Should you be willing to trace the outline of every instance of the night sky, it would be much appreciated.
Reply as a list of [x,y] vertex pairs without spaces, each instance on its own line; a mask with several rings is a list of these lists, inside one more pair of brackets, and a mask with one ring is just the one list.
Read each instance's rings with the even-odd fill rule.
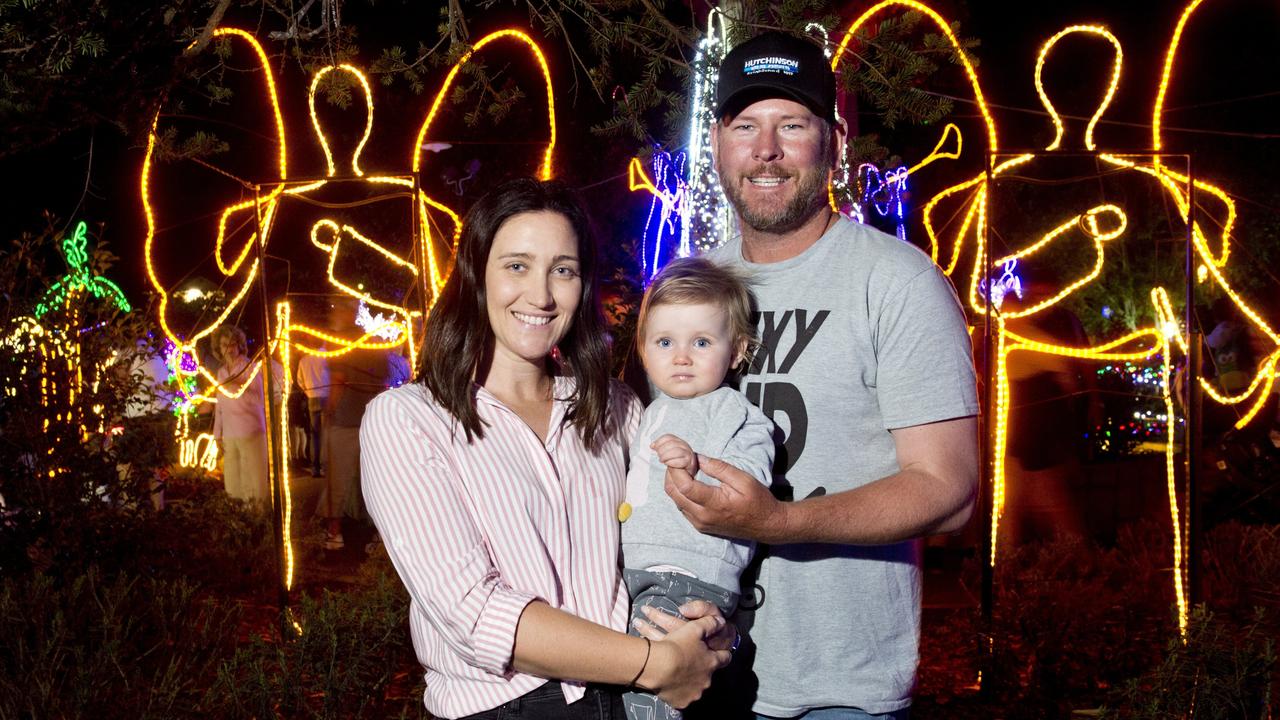
[[[1167,150],[1196,153],[1196,172],[1218,178],[1254,212],[1275,217],[1279,184],[1273,179],[1280,113],[1280,4],[1252,0],[1206,0],[1185,33],[1165,120]],[[1111,148],[1143,149],[1149,144],[1149,116],[1165,47],[1183,5],[1158,1],[1029,3],[983,2],[939,3],[939,11],[962,22],[962,34],[982,39],[976,53],[985,93],[994,110],[1005,148],[1041,147],[1050,136],[1050,127],[1034,93],[1032,73],[1038,46],[1055,31],[1070,23],[1102,23],[1113,29],[1125,47],[1125,64],[1118,97],[1096,134],[1101,144]],[[104,223],[102,237],[124,261],[108,274],[119,279],[131,297],[139,297],[147,289],[141,271],[142,221],[137,189],[142,152],[113,129],[103,127],[94,132],[90,157],[90,132],[77,133],[39,151],[9,158],[2,164],[7,177],[4,216],[6,236],[39,227],[39,209],[47,208],[62,218]],[[605,109],[589,92],[572,97],[565,91],[561,105],[561,174],[576,185],[588,187],[588,196],[610,222],[642,223],[646,202],[618,199],[626,191],[625,160],[636,148],[590,136],[585,127]],[[1099,40],[1064,41],[1046,73],[1053,97],[1064,114],[1090,114],[1099,97],[1110,63],[1109,46]],[[365,154],[367,166],[407,164],[411,135],[444,72],[437,71],[423,97],[375,86],[375,139]],[[294,138],[292,153],[303,174],[323,168],[306,122],[302,77],[294,70],[282,80]],[[462,169],[470,159],[484,158],[483,170],[466,190],[468,196],[492,176],[494,147],[502,158],[523,152],[517,145],[497,146],[439,162],[437,175],[422,182],[442,184],[447,165]],[[901,130],[883,134],[887,145],[906,156],[932,144],[938,130]],[[557,83],[564,87],[569,73],[560,43],[546,42]],[[956,120],[973,126],[973,105],[957,103]],[[472,26],[473,38],[492,29],[504,19],[495,17]],[[510,141],[515,133],[502,129],[477,143]],[[1084,123],[1069,126],[1069,140],[1078,141]],[[846,17],[851,18],[868,3],[849,4]],[[875,127],[875,117],[859,118],[862,128]],[[950,88],[957,87],[958,70],[951,69]],[[92,173],[86,189],[85,171],[92,160]]]

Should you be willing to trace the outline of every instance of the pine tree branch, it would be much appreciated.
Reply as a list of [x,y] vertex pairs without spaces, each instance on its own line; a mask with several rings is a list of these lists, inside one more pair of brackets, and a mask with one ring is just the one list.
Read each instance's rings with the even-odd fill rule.
[[231,0],[218,0],[218,4],[214,7],[204,28],[201,32],[194,44],[192,44],[186,53],[188,56],[197,54],[206,48],[213,36],[213,34],[220,24],[224,15],[230,4]]

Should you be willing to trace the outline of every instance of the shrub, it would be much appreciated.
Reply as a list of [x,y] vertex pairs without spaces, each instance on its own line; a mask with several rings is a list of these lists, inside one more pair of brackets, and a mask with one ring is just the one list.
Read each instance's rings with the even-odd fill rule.
[[[70,570],[76,575],[92,563],[100,546],[93,541],[110,537],[113,525],[151,512],[150,494],[158,470],[165,462],[160,426],[125,422],[131,401],[147,397],[139,360],[150,352],[148,312],[140,306],[124,314],[114,304],[85,291],[40,308],[54,282],[65,267],[56,248],[63,235],[53,218],[47,218],[42,232],[24,234],[0,255],[0,378],[0,469],[0,572],[14,574],[80,560],[88,561]],[[92,274],[101,275],[116,258],[99,246],[86,264]],[[106,531],[99,537],[85,537],[85,528]],[[111,428],[130,424],[128,431],[118,436]]]
[[217,680],[208,693],[206,705],[223,718],[340,718],[427,717],[422,705],[420,683],[408,681],[421,671],[412,650],[407,619],[408,597],[386,559],[368,562],[355,589],[339,593],[326,590],[317,598],[303,597],[298,616],[302,633],[294,641],[281,643],[259,637],[236,651],[235,656],[219,667]]
[[240,500],[227,496],[220,483],[200,477],[183,490],[185,499],[168,507],[146,523],[146,553],[135,566],[140,570],[172,577],[186,577],[213,591],[238,595],[274,593],[279,581],[275,535],[270,506],[262,502]]
[[1199,720],[1260,720],[1271,717],[1278,708],[1274,698],[1277,676],[1275,640],[1264,628],[1261,616],[1242,626],[1217,616],[1199,606],[1191,614],[1186,641],[1176,638],[1169,640],[1163,661],[1136,680],[1128,682],[1117,693],[1104,717],[1116,720],[1165,720],[1169,718],[1195,718]]
[[1167,586],[1168,546],[1163,529],[1145,523],[1122,532],[1114,549],[1103,548],[1077,537],[1065,536],[1052,541],[1008,549],[997,567],[995,612],[992,627],[992,690],[1027,714],[1015,717],[1054,717],[1063,715],[1073,706],[1100,702],[1107,689],[1143,671],[1156,661],[1161,640],[1174,631],[1168,611],[1174,600]]
[[240,616],[237,604],[218,604],[200,596],[192,584],[182,580],[162,580],[124,576],[109,580],[95,567],[65,585],[39,575],[26,579],[5,579],[0,592],[0,718],[82,717],[136,719],[200,716],[199,706],[221,660],[230,654],[235,643]]
[[1209,606],[1215,613],[1228,616],[1239,625],[1247,625],[1254,616],[1256,608],[1266,608],[1265,621],[1280,636],[1280,525],[1248,525],[1237,522],[1229,522],[1213,528],[1206,536],[1202,550],[1204,579]]

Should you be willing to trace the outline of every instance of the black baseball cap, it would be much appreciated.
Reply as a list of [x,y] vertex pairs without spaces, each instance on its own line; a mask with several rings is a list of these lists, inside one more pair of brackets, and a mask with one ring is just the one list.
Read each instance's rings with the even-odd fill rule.
[[835,119],[835,79],[828,60],[819,46],[805,39],[779,31],[767,31],[734,47],[722,60],[716,91],[715,113],[717,118],[739,112],[748,105],[759,100],[780,97],[794,100],[806,106],[815,114],[833,123]]

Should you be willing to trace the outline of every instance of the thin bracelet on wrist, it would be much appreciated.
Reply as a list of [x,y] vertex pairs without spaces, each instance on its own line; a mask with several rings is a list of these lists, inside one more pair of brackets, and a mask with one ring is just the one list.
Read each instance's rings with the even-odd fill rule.
[[647,637],[641,637],[646,643],[646,652],[644,660],[640,669],[632,680],[628,683],[627,687],[637,687],[637,683],[645,670],[651,653],[652,643]]

